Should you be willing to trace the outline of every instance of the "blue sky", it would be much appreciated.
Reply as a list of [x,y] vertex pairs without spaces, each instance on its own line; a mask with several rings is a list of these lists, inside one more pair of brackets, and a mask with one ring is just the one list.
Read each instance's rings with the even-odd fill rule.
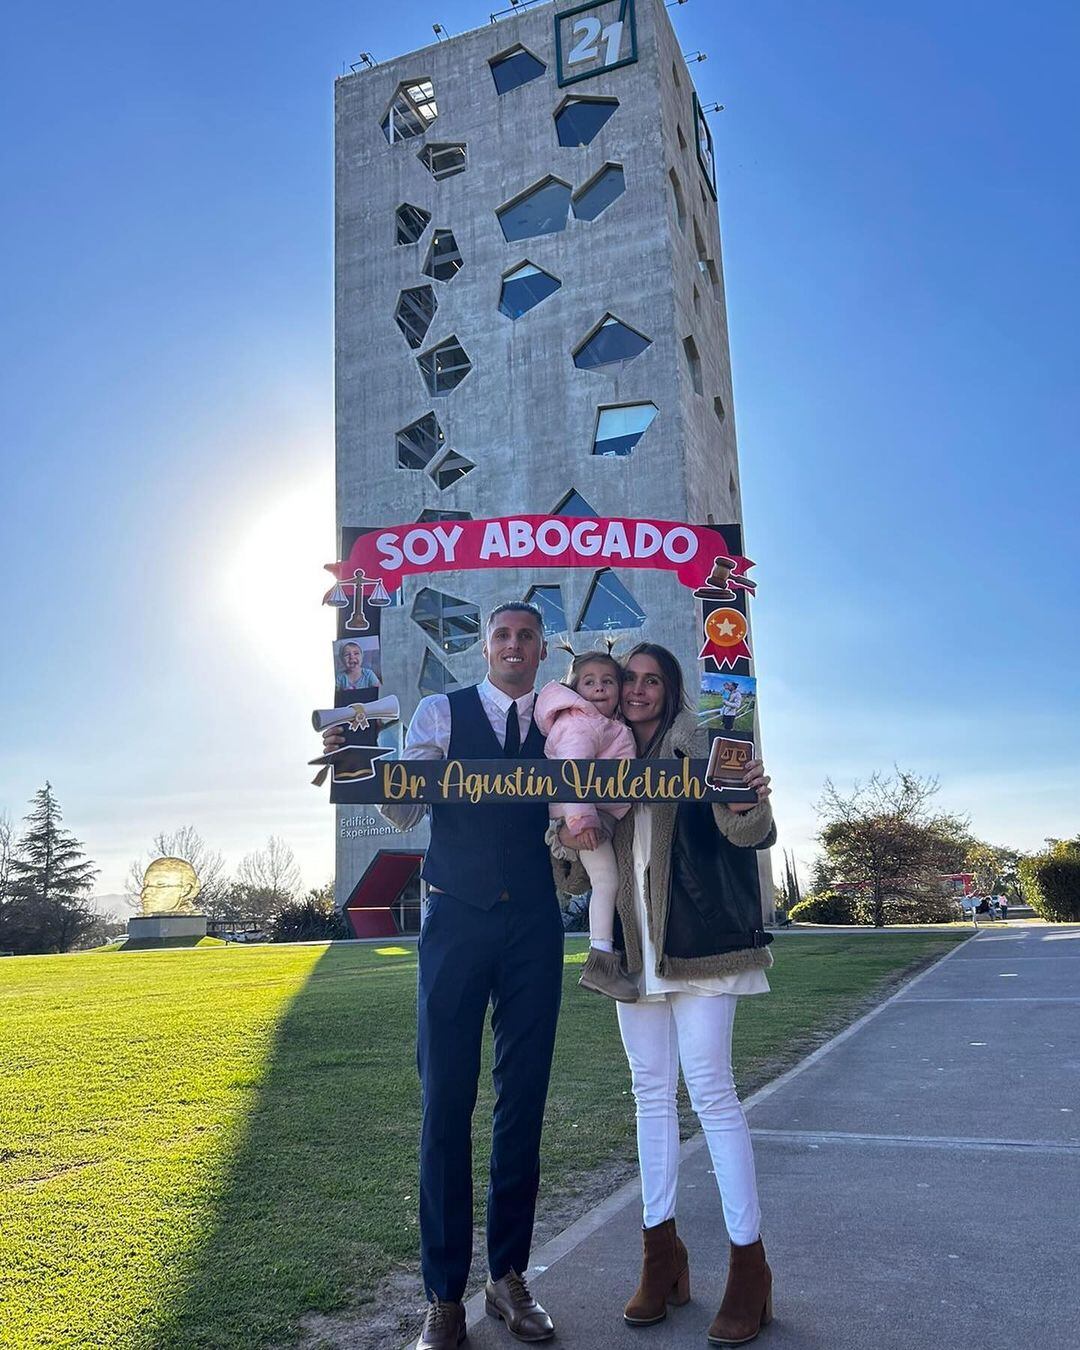
[[[487,21],[484,0],[435,0],[435,5],[233,3],[147,6],[120,1],[19,7],[8,17],[1,83],[4,301],[0,323],[0,633],[0,810],[19,818],[46,775],[112,893],[155,831],[191,822],[233,862],[276,832],[293,846],[311,885],[332,871],[331,811],[307,781],[307,710],[325,699],[329,618],[312,601],[332,552],[332,79],[363,49],[383,58],[428,42],[434,20],[455,31]],[[758,560],[755,634],[765,744],[786,844],[809,858],[814,800],[827,773],[842,784],[893,764],[941,775],[943,806],[970,813],[979,834],[1025,847],[1080,829],[1076,503],[1078,232],[1074,83],[1078,12],[1067,4],[798,2],[693,0],[672,11],[685,48],[709,54],[693,71],[703,99],[726,105],[714,119],[748,552]],[[258,574],[253,559],[274,539],[275,562]]]

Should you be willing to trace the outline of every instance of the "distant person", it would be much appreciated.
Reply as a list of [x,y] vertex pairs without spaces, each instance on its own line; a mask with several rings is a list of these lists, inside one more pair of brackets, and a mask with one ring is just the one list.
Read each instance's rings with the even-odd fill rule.
[[736,682],[729,681],[724,683],[723,687],[722,708],[721,713],[723,730],[734,730],[735,722],[742,708],[743,696]]
[[998,896],[1000,917],[1003,921],[1007,920],[1008,914],[1009,900],[1007,895]]
[[336,678],[336,688],[340,690],[358,690],[378,687],[379,681],[373,669],[364,663],[362,650],[357,642],[346,642],[340,650],[339,657],[343,670]]

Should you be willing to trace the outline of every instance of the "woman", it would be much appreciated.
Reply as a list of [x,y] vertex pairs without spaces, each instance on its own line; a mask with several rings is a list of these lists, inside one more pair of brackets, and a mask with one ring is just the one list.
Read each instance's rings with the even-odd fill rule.
[[[638,805],[616,827],[614,845],[619,868],[618,912],[628,975],[639,983],[638,1001],[618,1003],[619,1028],[630,1066],[637,1111],[637,1139],[642,1184],[644,1261],[639,1286],[623,1313],[628,1324],[642,1327],[664,1320],[667,1304],[683,1304],[690,1298],[687,1250],[676,1234],[675,1218],[679,1141],[676,1091],[680,1066],[709,1148],[731,1246],[727,1290],[707,1336],[712,1345],[734,1345],[753,1339],[771,1318],[771,1277],[760,1236],[760,1217],[750,1136],[731,1072],[731,1034],[737,996],[768,992],[769,936],[762,930],[756,851],[774,842],[769,783],[758,760],[747,768],[746,783],[757,791],[758,804],[712,806],[705,803]],[[642,642],[626,657],[621,709],[643,758],[707,757],[709,738],[687,706],[679,663],[667,648]]]

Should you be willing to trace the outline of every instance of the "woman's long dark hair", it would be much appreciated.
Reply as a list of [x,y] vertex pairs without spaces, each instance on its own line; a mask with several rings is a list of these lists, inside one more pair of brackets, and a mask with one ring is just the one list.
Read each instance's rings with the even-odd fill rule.
[[678,660],[670,650],[658,644],[647,642],[640,642],[621,659],[625,671],[631,658],[641,654],[654,659],[659,667],[665,694],[663,714],[658,728],[641,754],[642,759],[651,756],[670,730],[679,712],[689,707],[685,694],[683,674]]

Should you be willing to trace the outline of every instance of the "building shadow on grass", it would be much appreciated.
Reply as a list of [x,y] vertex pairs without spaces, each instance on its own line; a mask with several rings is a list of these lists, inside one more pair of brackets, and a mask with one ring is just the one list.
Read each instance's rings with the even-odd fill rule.
[[148,1341],[156,1350],[248,1350],[294,1343],[295,1329],[305,1313],[335,1311],[370,1299],[390,1260],[410,1265],[415,1259],[416,1138],[420,1100],[414,1064],[416,951],[396,951],[375,962],[369,949],[329,946],[279,1022],[229,1168],[207,1213],[205,1193],[179,1218],[201,1234],[170,1282],[171,1290]]

